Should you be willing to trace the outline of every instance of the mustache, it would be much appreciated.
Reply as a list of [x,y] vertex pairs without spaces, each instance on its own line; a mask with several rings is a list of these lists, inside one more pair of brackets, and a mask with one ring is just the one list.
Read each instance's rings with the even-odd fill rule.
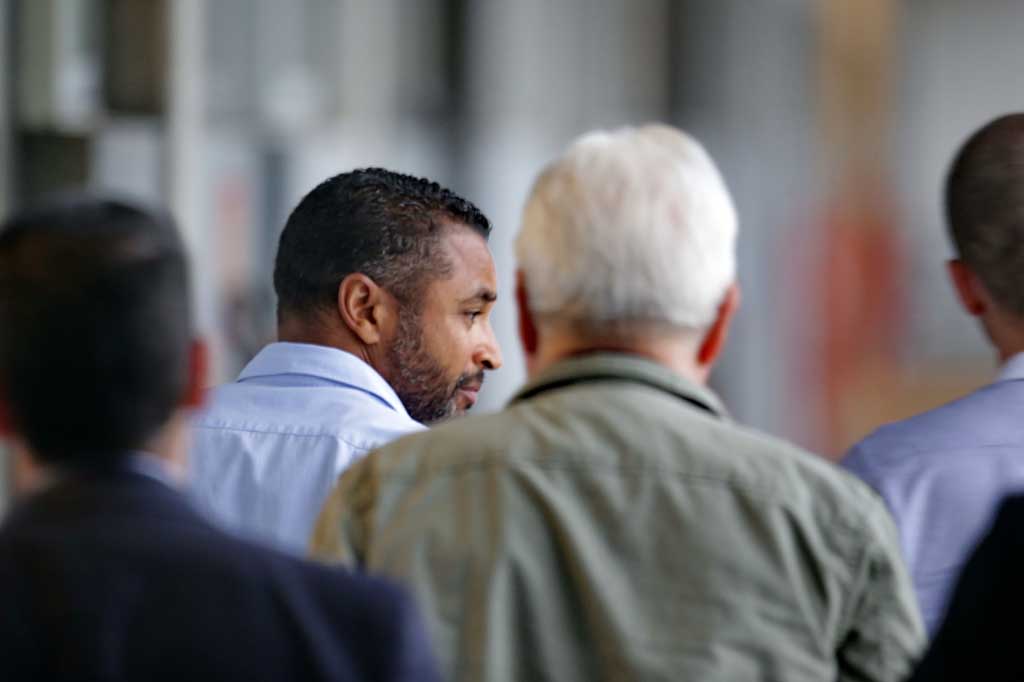
[[469,386],[478,389],[481,387],[485,379],[485,375],[483,370],[481,370],[477,373],[473,374],[463,374],[456,383],[455,389],[458,390]]

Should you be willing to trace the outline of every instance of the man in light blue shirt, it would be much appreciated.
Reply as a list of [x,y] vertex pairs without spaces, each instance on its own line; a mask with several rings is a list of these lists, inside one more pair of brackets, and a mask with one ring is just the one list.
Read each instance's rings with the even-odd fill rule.
[[999,118],[977,132],[958,153],[946,185],[946,206],[951,235],[959,256],[949,263],[950,275],[964,310],[979,319],[1003,366],[995,382],[966,397],[911,419],[882,427],[851,449],[842,464],[876,489],[885,500],[900,529],[902,545],[929,632],[934,633],[944,613],[948,596],[971,550],[990,525],[996,508],[1007,493],[1024,491],[1024,212],[1024,113]]
[[243,370],[236,382],[212,390],[208,409],[196,419],[192,455],[193,491],[200,505],[230,530],[297,552],[303,553],[319,509],[339,474],[353,461],[393,439],[472,408],[486,371],[501,367],[500,352],[488,319],[496,297],[496,271],[486,243],[491,225],[472,203],[427,180],[371,168],[331,177],[305,196],[290,216],[281,235],[273,278],[278,298],[278,342],[265,347]]

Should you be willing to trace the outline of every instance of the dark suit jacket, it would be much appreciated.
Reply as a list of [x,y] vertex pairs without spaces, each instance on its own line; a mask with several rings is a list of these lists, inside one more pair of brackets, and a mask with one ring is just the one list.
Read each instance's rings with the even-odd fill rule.
[[0,529],[0,679],[5,680],[286,680],[436,680],[433,664],[420,623],[406,594],[389,583],[314,564],[231,537],[203,520],[180,493],[143,474],[121,472],[104,476],[71,476],[14,509]]
[[965,567],[951,601],[944,621],[912,680],[916,682],[946,680],[971,681],[1024,680],[1024,650],[1019,627],[1024,608],[1024,496],[1014,496],[1004,502],[989,533],[980,544]]

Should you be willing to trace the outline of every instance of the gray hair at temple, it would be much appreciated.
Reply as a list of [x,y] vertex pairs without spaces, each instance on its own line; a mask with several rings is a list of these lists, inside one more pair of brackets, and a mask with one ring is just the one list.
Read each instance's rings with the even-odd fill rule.
[[533,315],[594,327],[630,322],[665,324],[685,330],[702,331],[711,324],[729,287],[735,281],[737,217],[730,195],[712,159],[694,138],[664,124],[589,133],[576,140],[562,156],[548,165],[536,181],[525,206],[516,252]]

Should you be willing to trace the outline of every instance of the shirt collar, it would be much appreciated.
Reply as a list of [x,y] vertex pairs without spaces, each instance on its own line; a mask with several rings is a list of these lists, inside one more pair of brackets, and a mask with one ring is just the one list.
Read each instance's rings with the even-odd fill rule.
[[143,451],[127,451],[110,466],[102,467],[90,467],[87,463],[76,467],[56,466],[47,469],[39,490],[52,488],[64,480],[81,476],[104,476],[129,474],[141,477],[161,484],[172,489],[179,489],[183,486],[175,477],[166,462],[156,455]]
[[728,413],[721,401],[710,389],[689,380],[658,363],[637,355],[618,353],[601,352],[572,357],[559,361],[521,389],[512,399],[513,403],[550,387],[554,389],[557,385],[606,377],[649,384],[678,395],[684,400],[698,404],[718,417],[728,417]]
[[408,416],[404,406],[394,390],[375,369],[354,355],[336,348],[312,344],[277,342],[266,346],[244,367],[237,380],[241,382],[262,377],[285,375],[300,375],[354,388],[369,394],[401,414]]
[[996,381],[1002,381],[1024,379],[1024,351],[1014,355],[1007,359],[1001,368],[997,376]]

